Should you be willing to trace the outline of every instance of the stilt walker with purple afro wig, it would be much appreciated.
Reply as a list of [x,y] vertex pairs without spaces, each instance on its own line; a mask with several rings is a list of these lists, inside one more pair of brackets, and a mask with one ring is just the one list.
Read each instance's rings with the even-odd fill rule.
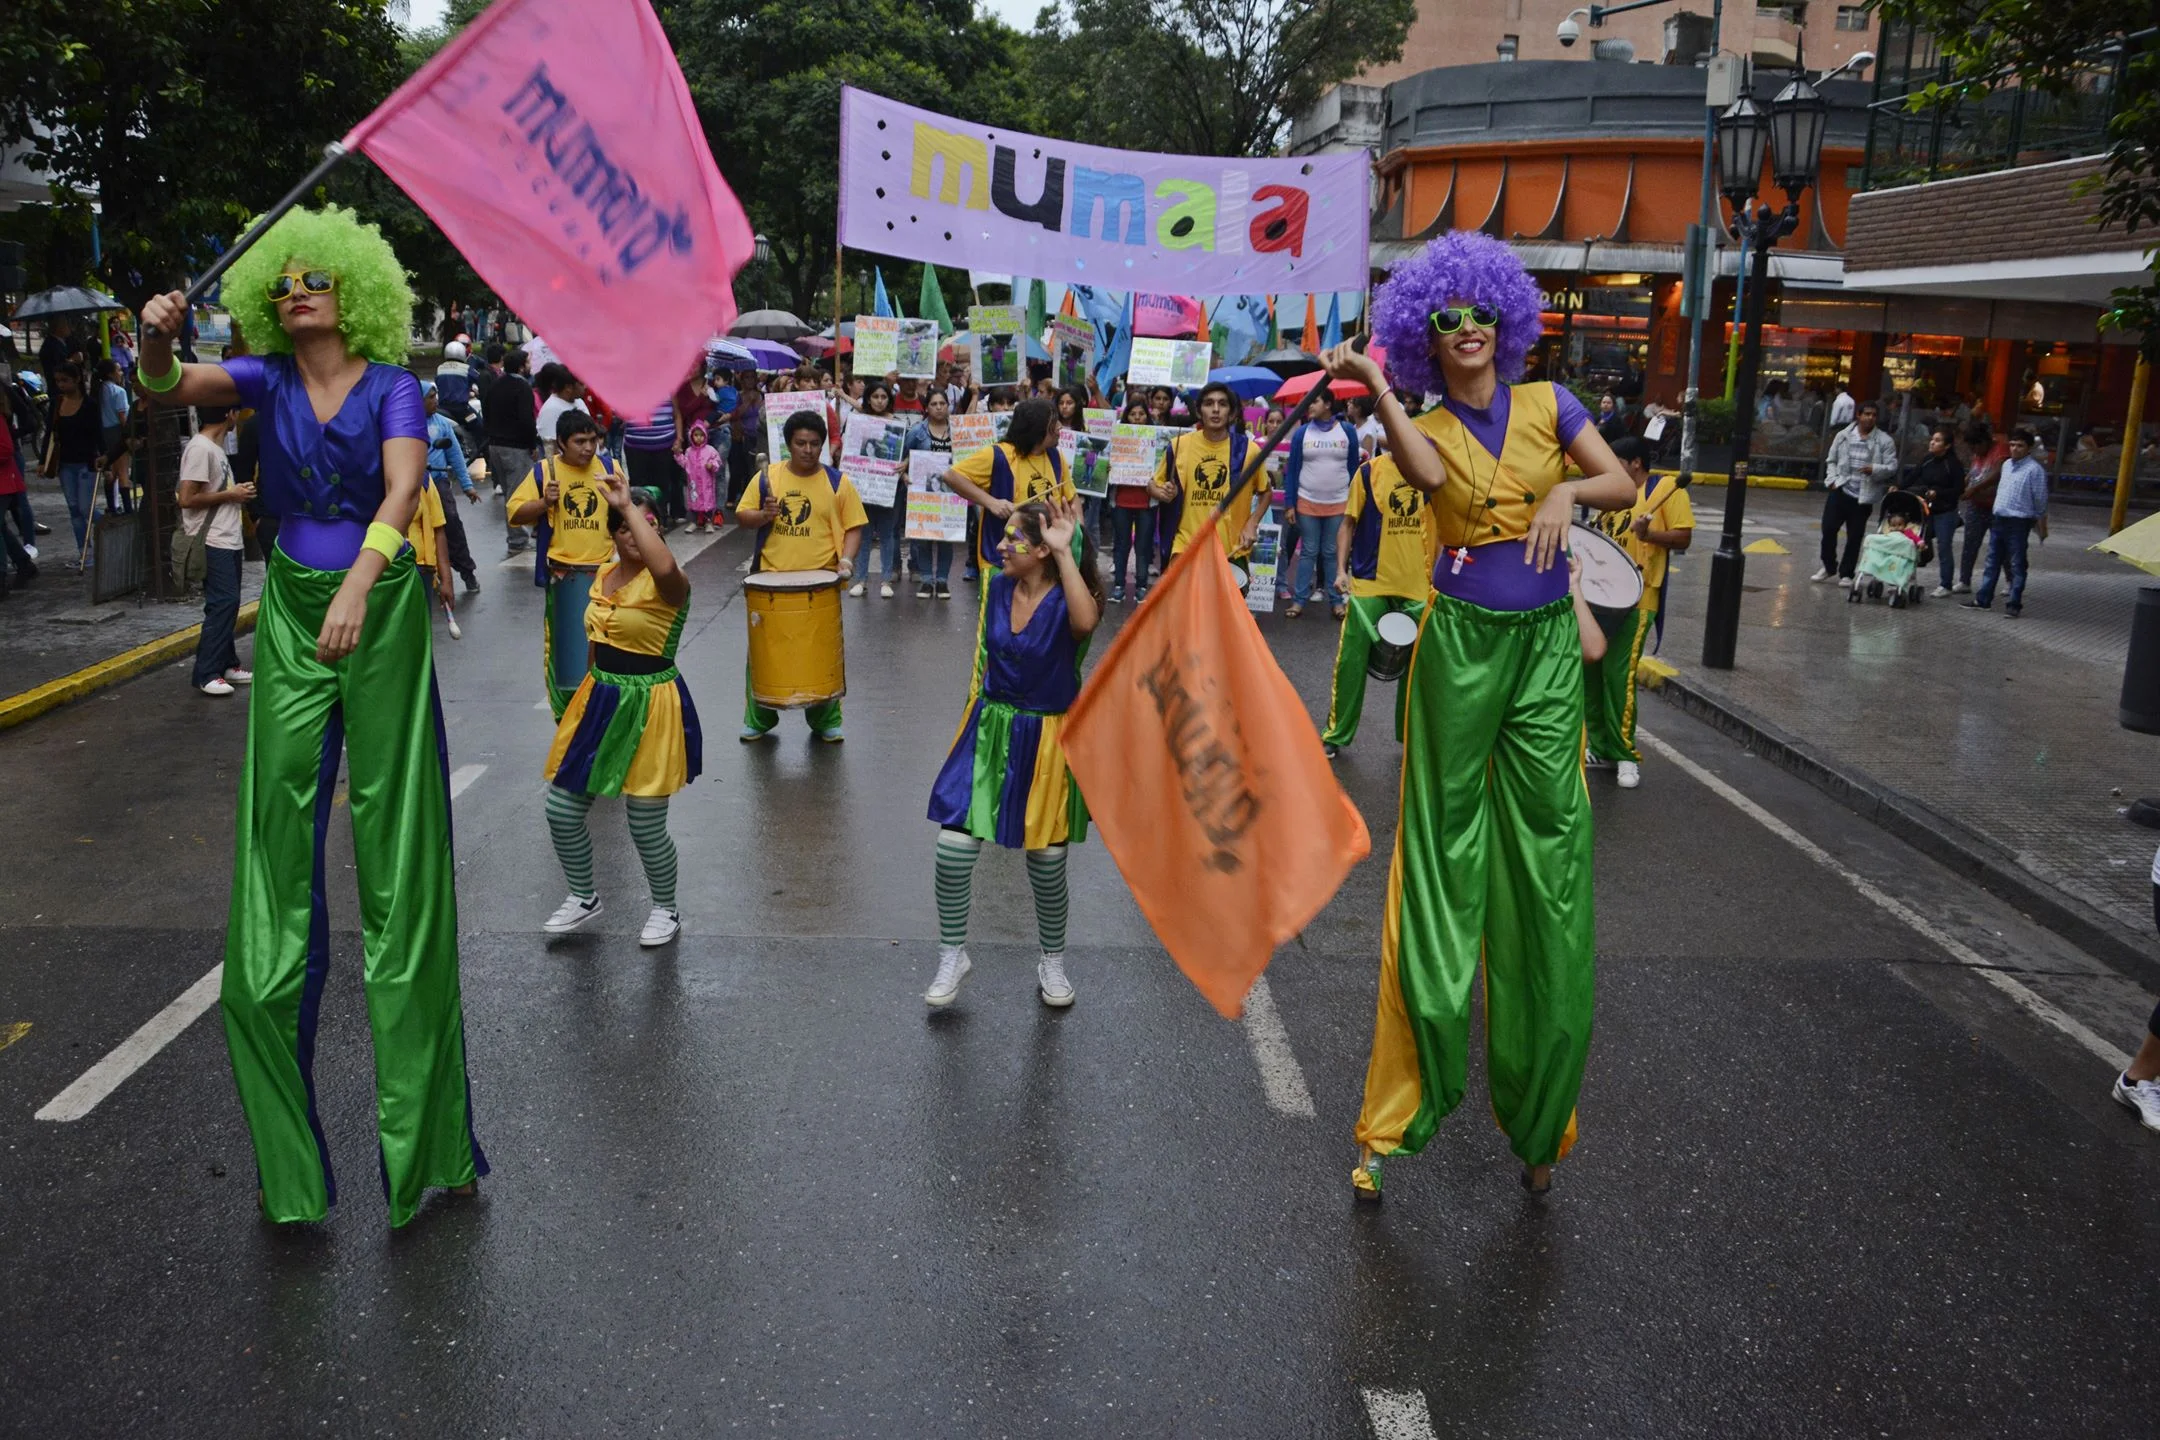
[[[1484,961],[1491,1108],[1524,1166],[1523,1184],[1538,1193],[1575,1139],[1575,1107],[1590,1037],[1594,959],[1591,814],[1583,776],[1582,659],[1563,548],[1574,507],[1631,504],[1634,489],[1572,394],[1548,383],[1515,384],[1540,329],[1538,288],[1506,245],[1480,233],[1454,232],[1396,268],[1374,298],[1374,331],[1401,390],[1437,394],[1440,402],[1411,422],[1365,357],[1331,352],[1330,370],[1375,384],[1396,463],[1421,491],[1440,550],[1408,677],[1400,816],[1385,905],[1378,1014],[1357,1136],[1361,1155],[1352,1179],[1361,1198],[1379,1198],[1381,1155],[1418,1152],[1465,1094],[1471,988]],[[1586,478],[1566,478],[1571,457]]]

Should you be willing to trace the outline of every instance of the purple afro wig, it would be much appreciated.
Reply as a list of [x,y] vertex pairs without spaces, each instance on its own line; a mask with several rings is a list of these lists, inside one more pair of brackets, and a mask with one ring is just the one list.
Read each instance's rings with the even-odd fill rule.
[[1435,393],[1444,387],[1438,364],[1430,357],[1429,316],[1452,302],[1484,303],[1500,312],[1494,360],[1498,378],[1509,383],[1521,378],[1528,353],[1541,334],[1540,290],[1508,245],[1479,231],[1454,231],[1431,242],[1422,253],[1396,264],[1373,300],[1373,337],[1386,348],[1389,371],[1406,389]]

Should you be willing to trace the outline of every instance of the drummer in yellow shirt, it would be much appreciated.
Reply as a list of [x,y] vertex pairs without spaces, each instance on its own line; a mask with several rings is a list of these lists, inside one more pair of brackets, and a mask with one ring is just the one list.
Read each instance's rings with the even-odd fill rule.
[[559,453],[537,464],[513,492],[505,508],[512,527],[547,523],[545,551],[547,602],[544,611],[544,657],[548,699],[557,722],[586,674],[588,654],[585,614],[595,573],[616,553],[607,528],[607,505],[603,480],[614,475],[614,462],[599,451],[600,433],[597,423],[584,411],[565,410],[555,427]]
[[[757,531],[752,568],[756,571],[835,571],[843,581],[852,575],[869,517],[852,482],[821,462],[828,428],[822,415],[813,409],[792,413],[782,427],[789,458],[766,467],[745,489],[736,516],[739,525]],[[746,659],[744,723],[739,737],[745,744],[764,739],[778,724],[779,713],[755,700]],[[804,713],[817,740],[837,744],[843,737],[841,703],[838,698],[806,707]]]
[[[1361,464],[1353,476],[1337,544],[1336,591],[1349,597],[1339,640],[1328,721],[1322,744],[1330,759],[1352,743],[1357,733],[1368,675],[1367,667],[1381,617],[1397,611],[1421,621],[1431,592],[1430,574],[1438,547],[1424,493],[1404,477],[1394,461],[1381,454]],[[1408,683],[1397,684],[1396,737],[1401,740]]]
[[1637,671],[1647,634],[1656,626],[1671,553],[1689,549],[1694,523],[1691,501],[1673,476],[1654,477],[1647,466],[1648,448],[1641,439],[1627,435],[1611,442],[1611,448],[1637,486],[1637,500],[1633,507],[1600,514],[1600,527],[1626,549],[1643,573],[1643,598],[1609,636],[1606,658],[1586,662],[1584,669],[1585,716],[1588,745],[1587,764],[1594,768],[1616,767],[1619,787],[1634,789],[1640,784],[1640,755],[1635,745]]
[[[1176,438],[1160,463],[1151,489],[1158,502],[1178,508],[1178,526],[1172,548],[1172,558],[1182,554],[1213,516],[1244,472],[1250,449],[1248,437],[1229,428],[1238,404],[1235,393],[1226,385],[1215,381],[1199,390],[1194,408],[1199,427]],[[1223,512],[1217,526],[1226,555],[1234,559],[1251,551],[1271,493],[1264,478],[1239,502]]]

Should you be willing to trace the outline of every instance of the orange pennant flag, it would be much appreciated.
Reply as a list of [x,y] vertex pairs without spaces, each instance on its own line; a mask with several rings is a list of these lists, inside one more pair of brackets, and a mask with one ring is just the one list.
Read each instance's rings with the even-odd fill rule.
[[1234,1019],[1276,946],[1294,937],[1332,899],[1351,867],[1371,851],[1366,825],[1331,770],[1304,704],[1275,661],[1234,580],[1216,528],[1208,525],[1164,574],[1093,673],[1062,728],[1062,746],[1100,834],[1147,920],[1175,962],[1221,1015]]
[[1308,293],[1305,321],[1300,345],[1307,353],[1318,354],[1321,348],[1321,338],[1317,321],[1314,296]]

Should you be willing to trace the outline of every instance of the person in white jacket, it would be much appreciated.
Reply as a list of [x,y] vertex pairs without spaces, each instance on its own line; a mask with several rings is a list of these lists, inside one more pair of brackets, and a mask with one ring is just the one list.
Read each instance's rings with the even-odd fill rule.
[[[1842,587],[1852,586],[1867,522],[1873,509],[1897,474],[1897,448],[1894,439],[1877,427],[1878,406],[1871,402],[1859,406],[1854,423],[1835,434],[1830,444],[1826,466],[1826,499],[1822,522],[1821,567],[1810,578],[1818,583],[1836,577]],[[1845,535],[1841,557],[1837,540],[1840,531]]]

